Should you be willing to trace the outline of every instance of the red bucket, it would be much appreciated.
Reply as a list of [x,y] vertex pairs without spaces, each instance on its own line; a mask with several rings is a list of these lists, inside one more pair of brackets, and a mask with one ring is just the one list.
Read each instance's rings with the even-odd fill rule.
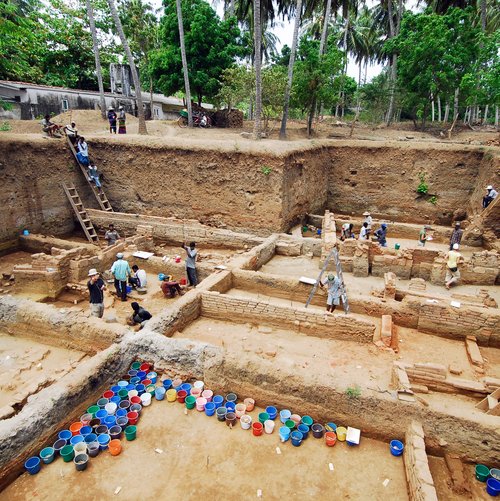
[[183,390],[181,390],[177,392],[177,401],[180,403],[184,403],[187,395],[187,391]]
[[128,423],[130,425],[136,425],[138,421],[139,417],[139,415],[138,413],[134,411],[131,411],[127,413]]
[[131,405],[132,404],[141,404],[141,398],[138,396],[134,396],[130,398]]
[[114,395],[115,395],[113,391],[109,390],[108,390],[103,393],[103,398],[111,399]]
[[186,285],[187,283],[186,278],[184,277],[182,278],[181,278],[179,282],[181,286],[182,285]]
[[143,363],[140,367],[140,371],[144,371],[147,372],[150,370],[151,365],[148,363]]
[[263,432],[263,424],[259,422],[254,422],[252,425],[252,432],[254,436],[261,436]]

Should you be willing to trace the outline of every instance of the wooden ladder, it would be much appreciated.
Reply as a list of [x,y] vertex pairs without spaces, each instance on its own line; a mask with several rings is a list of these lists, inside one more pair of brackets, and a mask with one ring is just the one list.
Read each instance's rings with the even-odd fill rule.
[[98,236],[87,212],[74,185],[62,183],[63,188],[77,218],[88,240],[92,243],[97,244],[99,240]]
[[90,187],[102,210],[107,211],[114,211],[102,187],[100,189],[96,187],[95,183],[89,180],[89,176],[87,168],[81,164],[78,160],[76,151],[68,136],[66,136],[66,140],[69,147],[77,164],[80,168],[83,175]]
[[307,308],[309,305],[320,284],[322,276],[326,269],[331,258],[333,257],[336,267],[337,275],[341,283],[341,287],[342,293],[341,295],[343,307],[346,314],[350,313],[349,312],[349,307],[347,294],[343,276],[341,264],[339,254],[337,249],[333,248],[332,250],[325,260],[323,266],[307,300],[305,307]]

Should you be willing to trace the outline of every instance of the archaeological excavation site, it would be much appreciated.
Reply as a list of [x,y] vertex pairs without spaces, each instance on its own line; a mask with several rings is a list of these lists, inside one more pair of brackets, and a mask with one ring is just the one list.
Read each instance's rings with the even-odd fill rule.
[[85,112],[78,117],[100,176],[99,187],[80,163],[69,140],[48,138],[29,132],[0,135],[0,171],[3,182],[0,239],[0,500],[215,499],[486,500],[500,491],[500,196],[482,208],[487,185],[500,186],[500,154],[497,146],[428,140],[418,135],[404,141],[372,137],[250,141],[237,134],[199,131],[143,137],[133,133],[120,137],[85,129]]

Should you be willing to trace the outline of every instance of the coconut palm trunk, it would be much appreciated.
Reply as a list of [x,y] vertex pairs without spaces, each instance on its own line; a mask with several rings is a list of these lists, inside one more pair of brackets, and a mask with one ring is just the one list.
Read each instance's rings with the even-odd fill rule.
[[90,29],[92,37],[93,45],[93,49],[95,60],[96,71],[98,83],[100,102],[101,114],[104,119],[106,118],[106,106],[105,102],[102,69],[100,61],[100,57],[97,37],[94,18],[93,9],[91,2],[91,0],[86,0],[86,7],[89,20]]
[[262,44],[261,6],[261,0],[253,0],[254,28],[254,41],[255,75],[255,97],[254,130],[255,139],[260,139],[262,132],[262,125],[261,121],[262,109],[262,78],[261,74],[262,58],[262,52],[261,48]]
[[287,85],[285,91],[283,114],[280,132],[280,139],[286,139],[286,130],[289,108],[290,95],[293,79],[293,71],[296,53],[298,37],[298,33],[300,24],[302,8],[302,0],[297,0],[296,7],[296,18],[295,20],[292,44],[288,69],[288,76]]
[[188,116],[188,126],[193,127],[192,107],[191,102],[191,96],[188,70],[187,59],[186,55],[184,34],[182,13],[181,0],[176,0],[177,15],[178,19],[178,24],[180,43],[181,55],[185,87],[186,100],[187,104]]
[[141,87],[137,70],[129,45],[124,33],[123,27],[119,18],[116,8],[114,0],[108,0],[108,2],[113,20],[122,44],[124,50],[126,54],[132,75],[135,90],[137,106],[138,123],[138,130],[139,134],[148,135],[146,124],[142,98]]

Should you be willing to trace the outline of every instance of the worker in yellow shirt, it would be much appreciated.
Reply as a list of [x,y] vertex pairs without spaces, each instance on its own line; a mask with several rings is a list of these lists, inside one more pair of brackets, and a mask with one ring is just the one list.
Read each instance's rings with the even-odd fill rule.
[[450,289],[450,286],[454,283],[458,282],[460,278],[460,274],[458,266],[463,260],[462,255],[458,252],[459,244],[455,242],[452,249],[447,254],[445,285],[446,289]]

